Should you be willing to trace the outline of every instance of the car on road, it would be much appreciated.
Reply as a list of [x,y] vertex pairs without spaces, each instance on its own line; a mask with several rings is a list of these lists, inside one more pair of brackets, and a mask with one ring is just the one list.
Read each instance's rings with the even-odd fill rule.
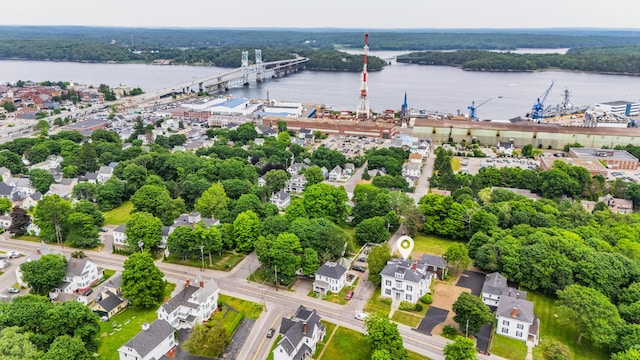
[[274,328],[270,328],[267,332],[267,338],[272,338],[275,333],[275,329]]
[[367,262],[367,258],[363,257],[361,257],[357,259],[357,261],[362,262]]
[[88,289],[83,292],[82,293],[83,296],[89,296],[91,293],[92,295],[93,289],[90,288]]
[[17,258],[21,256],[21,253],[15,250],[12,250],[7,252],[7,256],[10,258]]
[[8,288],[7,291],[8,293],[15,294],[19,293],[20,290],[16,288]]
[[360,266],[354,265],[353,267],[352,265],[352,270],[365,273],[365,269],[364,268]]
[[355,314],[355,318],[358,320],[365,320],[368,316],[368,314],[364,312],[359,312]]
[[103,232],[108,232],[108,229],[103,227],[102,227],[98,229],[100,230],[98,231]]

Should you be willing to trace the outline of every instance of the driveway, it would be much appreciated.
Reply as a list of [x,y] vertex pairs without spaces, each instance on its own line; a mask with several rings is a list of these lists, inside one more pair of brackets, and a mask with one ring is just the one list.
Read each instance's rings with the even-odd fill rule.
[[486,324],[481,327],[479,332],[475,335],[477,340],[476,347],[478,352],[482,354],[489,355],[488,349],[492,332],[492,324]]
[[435,326],[443,322],[447,319],[449,312],[448,310],[442,309],[432,306],[427,310],[424,318],[418,326],[416,330],[420,332],[424,333],[428,335],[432,335],[432,331]]
[[456,286],[462,287],[466,288],[471,289],[471,293],[476,296],[480,296],[486,275],[485,274],[469,270],[464,270],[463,273],[458,280]]

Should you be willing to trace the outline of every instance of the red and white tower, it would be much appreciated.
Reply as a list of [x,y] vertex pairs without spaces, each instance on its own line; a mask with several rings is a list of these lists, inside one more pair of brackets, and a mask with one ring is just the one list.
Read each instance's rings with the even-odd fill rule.
[[369,119],[370,109],[368,98],[367,95],[368,90],[367,83],[367,67],[368,43],[368,33],[365,33],[364,38],[363,59],[362,82],[360,88],[360,92],[359,101],[356,114],[358,118]]

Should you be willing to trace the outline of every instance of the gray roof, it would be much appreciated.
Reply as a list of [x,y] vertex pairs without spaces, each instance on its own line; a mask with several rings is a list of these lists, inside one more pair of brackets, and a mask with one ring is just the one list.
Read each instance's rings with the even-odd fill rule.
[[282,318],[280,329],[280,333],[284,335],[278,344],[283,346],[284,350],[290,355],[294,352],[304,337],[303,328],[306,323],[308,333],[312,334],[316,328],[323,329],[324,325],[321,324],[320,319],[315,310],[310,310],[301,305],[297,310],[292,319]]
[[114,232],[119,232],[124,233],[126,229],[126,223],[124,224],[122,224],[118,226],[118,227],[114,229]]
[[[533,310],[534,306],[533,302],[523,299],[519,299],[512,297],[504,296],[500,298],[496,312],[496,317],[504,317],[514,319],[525,322],[529,323],[533,323],[534,319],[534,314]],[[514,315],[514,310],[517,310],[515,318]]]
[[339,279],[346,273],[347,269],[340,265],[334,262],[326,262],[321,266],[317,269],[316,273],[317,275],[326,276],[332,279]]
[[99,305],[107,312],[109,312],[114,309],[118,306],[123,303],[122,299],[112,292],[107,290],[102,294],[104,294],[102,300],[99,301]]
[[484,293],[496,295],[503,295],[503,289],[508,287],[506,277],[497,272],[487,274],[483,285],[482,292]]
[[67,262],[66,272],[66,276],[70,277],[73,276],[81,276],[83,271],[86,264],[89,260],[86,256],[85,258],[75,259],[77,258],[69,258]]
[[13,191],[14,189],[15,188],[3,182],[0,182],[0,195],[10,196]]
[[137,351],[140,356],[144,358],[148,354],[167,338],[173,336],[174,328],[165,320],[158,319],[149,325],[148,330],[143,330],[125,344],[124,347],[128,347]]
[[98,173],[92,172],[87,172],[86,174],[85,172],[84,178],[88,180],[96,180],[98,176]]
[[[402,279],[408,281],[412,282],[417,283],[427,276],[424,264],[413,261],[409,261],[403,260],[397,258],[393,258],[388,261],[386,265],[381,272],[381,274],[391,277],[396,277],[396,274],[402,274]],[[415,269],[412,268],[415,263]]]
[[104,282],[105,286],[117,289],[121,287],[122,281],[122,272],[118,272]]
[[[219,290],[216,281],[212,279],[203,283],[203,287],[188,285],[182,290],[167,302],[161,306],[167,314],[170,314],[181,306],[187,307],[195,309],[201,304],[212,294]],[[188,301],[195,295],[195,299],[198,303]]]
[[274,196],[275,198],[281,200],[279,201],[284,201],[290,198],[290,195],[286,192],[284,190],[280,190],[280,191],[274,194]]
[[421,258],[421,263],[423,263],[429,266],[434,266],[437,268],[443,268],[443,269],[447,267],[447,263],[445,259],[441,256],[437,256],[428,254],[424,254]]
[[43,193],[37,192],[33,194],[29,197],[36,201],[39,201],[42,197],[43,195],[41,194]]

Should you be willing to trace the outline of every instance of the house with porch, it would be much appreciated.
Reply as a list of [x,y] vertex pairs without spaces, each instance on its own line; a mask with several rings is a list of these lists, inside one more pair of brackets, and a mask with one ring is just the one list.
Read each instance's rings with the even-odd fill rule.
[[289,192],[292,193],[300,193],[304,191],[307,183],[307,180],[305,175],[293,175],[290,179],[286,181],[286,186]]
[[141,332],[118,349],[119,356],[119,360],[155,360],[168,358],[172,358],[175,354],[177,343],[174,336],[174,329],[166,320],[158,319],[151,323],[143,323]]
[[419,299],[424,295],[430,292],[430,286],[433,279],[437,274],[427,270],[427,266],[424,262],[417,260],[404,260],[397,258],[391,258],[381,272],[381,295],[387,297],[400,301],[407,301],[416,304]]
[[308,309],[301,305],[291,319],[282,317],[279,333],[283,336],[273,351],[273,360],[303,360],[310,359],[315,351],[317,343],[323,340],[325,336],[326,330],[325,326],[321,323],[321,319],[315,310]]
[[216,281],[212,279],[206,282],[196,278],[196,284],[192,285],[189,280],[186,281],[183,289],[160,307],[157,311],[159,319],[166,320],[173,328],[177,330],[186,328],[190,329],[196,324],[207,321],[218,307],[219,288]]
[[68,294],[74,294],[83,292],[91,287],[91,285],[98,282],[104,276],[103,269],[99,267],[87,257],[81,258],[75,258],[71,257],[67,261],[66,273],[61,283],[56,287],[61,291]]
[[313,284],[313,291],[318,293],[325,294],[328,292],[339,293],[346,284],[346,279],[347,269],[339,264],[332,262],[326,262],[321,266],[319,267],[315,273],[315,280]]
[[272,195],[270,199],[271,203],[275,204],[279,210],[283,210],[284,209],[290,204],[290,200],[291,200],[290,194],[283,190],[280,190]]
[[502,335],[512,338],[530,343],[537,347],[539,340],[538,334],[539,330],[539,320],[534,313],[534,306],[533,302],[520,298],[517,295],[513,297],[509,296],[502,296],[498,302],[496,313],[497,322],[496,333]]

